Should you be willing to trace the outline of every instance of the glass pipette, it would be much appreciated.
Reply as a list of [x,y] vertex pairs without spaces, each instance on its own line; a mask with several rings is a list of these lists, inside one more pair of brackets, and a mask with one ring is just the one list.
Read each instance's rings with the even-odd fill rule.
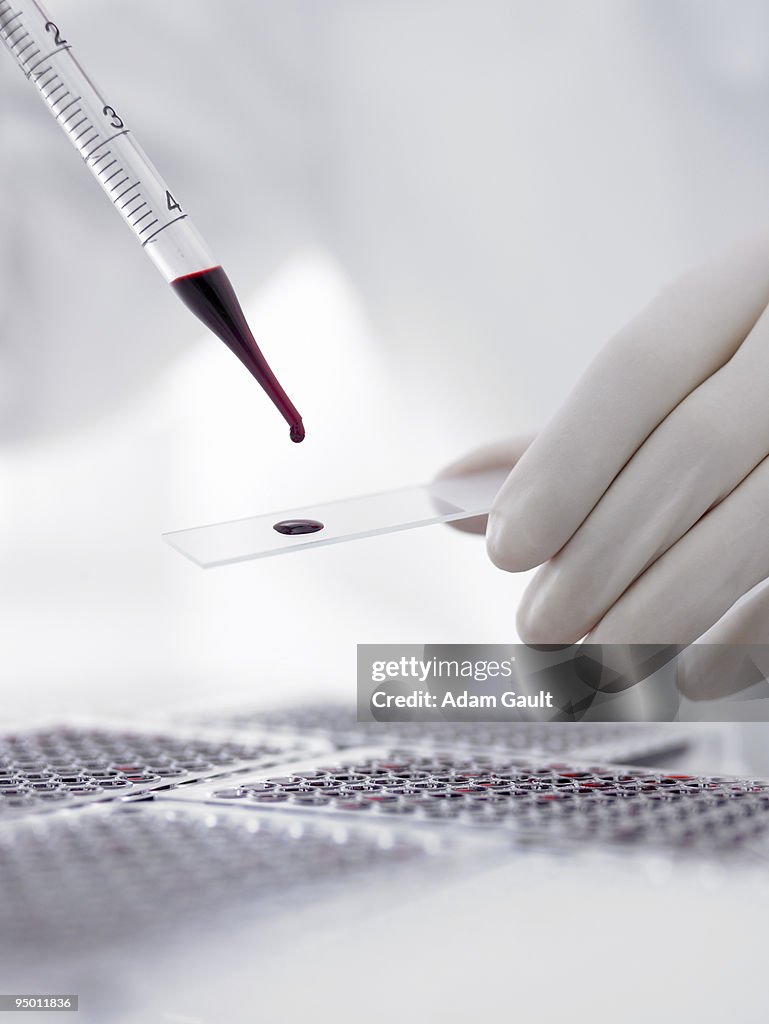
[[254,339],[234,291],[222,267],[216,263],[181,204],[151,163],[116,109],[98,89],[74,56],[69,37],[36,0],[0,0],[0,38],[59,124],[147,254],[179,297],[238,357],[258,381],[289,424],[291,440],[299,443],[305,435],[302,419],[271,370]]

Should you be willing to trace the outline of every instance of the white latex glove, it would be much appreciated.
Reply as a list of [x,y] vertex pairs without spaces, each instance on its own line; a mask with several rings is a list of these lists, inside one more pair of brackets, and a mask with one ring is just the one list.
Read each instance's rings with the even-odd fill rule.
[[769,574],[769,402],[767,398],[769,363],[769,236],[740,244],[717,261],[685,275],[667,287],[600,352],[557,415],[527,449],[523,440],[478,451],[457,465],[463,470],[507,463],[514,467],[495,500],[486,531],[491,561],[512,573],[542,565],[525,593],[518,612],[519,635],[527,643],[572,643],[585,636],[594,643],[690,643],[718,624],[711,638],[714,643],[760,643],[769,638],[769,590],[726,615],[731,606]]

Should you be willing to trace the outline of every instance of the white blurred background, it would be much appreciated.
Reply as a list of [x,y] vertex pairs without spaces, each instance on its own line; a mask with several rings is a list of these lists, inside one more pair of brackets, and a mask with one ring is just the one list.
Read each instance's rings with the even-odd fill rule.
[[451,0],[233,0],[217,5],[194,1],[47,0],[49,9],[195,220],[243,298],[257,339],[305,420],[307,441],[292,446],[284,423],[237,360],[191,318],[134,244],[12,60],[0,52],[0,670],[4,712],[139,710],[191,698],[270,700],[301,693],[353,694],[356,642],[510,642],[523,581],[492,568],[478,540],[438,527],[203,573],[161,543],[161,532],[421,481],[464,450],[497,436],[535,428],[551,415],[593,353],[668,277],[764,225],[769,185],[769,9],[758,0],[584,0],[487,0],[473,4]]

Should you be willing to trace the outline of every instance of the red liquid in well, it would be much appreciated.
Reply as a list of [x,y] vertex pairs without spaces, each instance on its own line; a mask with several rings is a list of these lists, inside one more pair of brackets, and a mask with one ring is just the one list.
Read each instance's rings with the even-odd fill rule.
[[178,278],[171,282],[171,286],[189,309],[231,349],[261,385],[290,426],[290,439],[298,443],[304,439],[305,433],[301,417],[281,386],[260,350],[251,332],[229,279],[221,267],[213,267],[206,270]]

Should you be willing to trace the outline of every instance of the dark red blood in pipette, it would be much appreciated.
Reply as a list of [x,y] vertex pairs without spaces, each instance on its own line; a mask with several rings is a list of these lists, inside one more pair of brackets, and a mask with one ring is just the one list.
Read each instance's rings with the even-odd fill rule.
[[292,519],[278,522],[274,524],[273,529],[282,534],[291,536],[316,533],[324,528],[324,524],[318,521],[309,519]]
[[305,433],[301,417],[281,386],[260,350],[251,332],[231,284],[222,267],[218,266],[175,279],[171,285],[186,306],[234,352],[261,385],[290,426],[290,439],[298,443],[304,439]]

